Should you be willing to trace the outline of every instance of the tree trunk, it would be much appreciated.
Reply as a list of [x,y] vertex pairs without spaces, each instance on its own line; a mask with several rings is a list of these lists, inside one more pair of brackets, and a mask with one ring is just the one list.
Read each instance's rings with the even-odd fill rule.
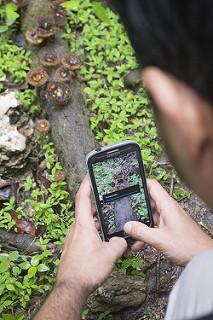
[[27,234],[18,234],[14,232],[9,232],[5,230],[1,229],[0,230],[0,243],[2,248],[8,251],[13,250],[17,250],[24,254],[29,254],[41,252],[41,248],[36,245],[35,246],[34,240],[35,242],[35,238]]
[[[52,137],[56,147],[59,158],[65,170],[70,193],[74,194],[86,172],[85,157],[88,152],[95,148],[96,145],[94,136],[90,130],[88,118],[81,92],[83,88],[75,76],[68,84],[72,93],[72,98],[66,105],[53,107],[51,104],[44,100],[42,100],[43,109],[45,112],[51,123],[52,131]],[[30,29],[37,26],[37,24],[42,12],[42,16],[48,13],[48,15],[54,14],[51,5],[51,1],[47,0],[30,0],[29,4],[22,19],[22,31],[25,32]],[[35,67],[39,66],[39,57],[46,52],[51,52],[55,51],[60,59],[65,52],[69,52],[69,48],[67,42],[61,39],[60,31],[59,30],[55,37],[45,41],[43,44],[29,47],[33,54],[33,58],[32,65]],[[51,71],[48,70],[50,76],[49,81],[55,80],[55,68],[52,68]],[[45,90],[41,89],[41,93]]]
[[116,231],[122,231],[124,228],[125,223],[129,221],[137,221],[136,217],[132,209],[131,205],[131,201],[130,197],[125,197],[121,199],[116,201],[115,204],[115,219]]

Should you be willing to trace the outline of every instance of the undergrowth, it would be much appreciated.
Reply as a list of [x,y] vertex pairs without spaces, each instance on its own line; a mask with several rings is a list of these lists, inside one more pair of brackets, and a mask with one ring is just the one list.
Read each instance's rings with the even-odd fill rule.
[[[68,40],[71,50],[79,55],[83,61],[83,65],[80,71],[81,80],[87,85],[84,90],[86,103],[90,113],[90,119],[91,127],[97,139],[103,145],[112,144],[120,141],[132,139],[138,142],[142,151],[143,159],[148,177],[164,181],[165,186],[169,185],[173,171],[158,164],[158,160],[162,152],[162,149],[158,141],[156,128],[154,123],[151,105],[146,92],[142,86],[136,90],[131,90],[125,86],[124,77],[132,70],[138,67],[135,57],[133,49],[118,16],[110,8],[105,8],[95,1],[88,0],[80,1],[75,1],[71,0],[64,3],[64,7],[71,13],[68,20],[64,33],[64,38]],[[173,195],[177,200],[190,194],[181,188],[177,176],[175,175],[176,183]]]
[[[57,171],[62,169],[60,164],[57,159],[54,148],[52,143],[47,143],[42,146],[47,164],[48,179],[50,182],[49,188],[45,188],[37,185],[33,177],[27,176],[23,185],[23,191],[28,197],[18,205],[13,197],[6,203],[0,211],[0,228],[8,230],[14,229],[15,223],[10,213],[15,211],[18,215],[18,219],[28,219],[29,211],[33,213],[31,220],[37,226],[43,225],[46,231],[38,238],[35,244],[41,247],[42,252],[33,256],[33,257],[20,254],[16,251],[12,251],[9,255],[0,255],[0,298],[1,296],[0,315],[6,308],[8,313],[14,316],[2,315],[1,319],[27,319],[24,310],[33,296],[39,296],[45,292],[50,290],[54,281],[59,260],[56,254],[54,252],[54,248],[63,247],[64,239],[74,220],[72,203],[64,181],[55,181],[55,175]],[[14,314],[15,310],[19,314]]]

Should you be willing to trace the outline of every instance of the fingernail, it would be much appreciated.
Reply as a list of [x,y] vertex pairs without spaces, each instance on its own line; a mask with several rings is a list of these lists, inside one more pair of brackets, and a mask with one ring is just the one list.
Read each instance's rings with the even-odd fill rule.
[[131,233],[132,228],[132,224],[129,222],[127,222],[124,226],[124,231],[127,233]]

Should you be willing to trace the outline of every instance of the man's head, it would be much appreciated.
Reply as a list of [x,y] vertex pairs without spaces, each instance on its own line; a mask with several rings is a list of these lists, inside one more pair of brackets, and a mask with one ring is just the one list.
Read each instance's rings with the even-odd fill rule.
[[157,125],[172,160],[177,170],[185,181],[213,208],[213,23],[212,16],[213,4],[212,0],[190,0],[186,1],[180,0],[113,0],[126,27],[139,61],[144,69],[143,80],[154,102]]

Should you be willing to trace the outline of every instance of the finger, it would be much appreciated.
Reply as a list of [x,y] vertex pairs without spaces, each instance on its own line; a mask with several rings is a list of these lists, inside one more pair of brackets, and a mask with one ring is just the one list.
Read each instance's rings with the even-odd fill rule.
[[120,237],[112,237],[108,243],[107,244],[108,251],[110,255],[113,262],[114,262],[118,259],[123,255],[127,248],[127,244],[126,240]]
[[86,175],[82,182],[80,187],[76,196],[75,209],[76,217],[76,221],[81,223],[83,225],[94,224],[92,212],[91,201],[90,197],[91,191],[89,179],[90,178]]
[[97,210],[96,205],[92,203],[91,206],[93,216],[96,216],[97,214]]
[[170,197],[166,190],[162,187],[158,181],[154,179],[147,179],[147,184],[148,188],[151,198],[154,202],[155,206],[157,201],[157,203],[160,203],[162,201],[162,197],[164,199]]
[[[152,179],[148,179],[147,182],[148,187],[150,195],[155,204],[155,208],[153,209],[152,210],[164,218],[168,216],[169,213],[173,211],[175,205],[175,208],[177,205],[173,198],[166,192],[168,191],[164,190],[157,180]],[[167,210],[164,209],[166,208]]]
[[145,243],[141,241],[137,241],[131,246],[131,250],[135,252],[140,251],[144,245]]
[[132,222],[127,222],[124,227],[124,231],[133,238],[140,241],[145,242],[147,243],[155,246],[159,241],[158,229],[156,228],[151,228],[144,224],[139,222],[131,221]]
[[101,229],[99,221],[96,215],[93,219],[94,219],[95,226],[97,230],[100,230]]
[[152,214],[154,223],[154,226],[159,226],[160,222],[160,217],[158,213],[157,212],[153,212]]

